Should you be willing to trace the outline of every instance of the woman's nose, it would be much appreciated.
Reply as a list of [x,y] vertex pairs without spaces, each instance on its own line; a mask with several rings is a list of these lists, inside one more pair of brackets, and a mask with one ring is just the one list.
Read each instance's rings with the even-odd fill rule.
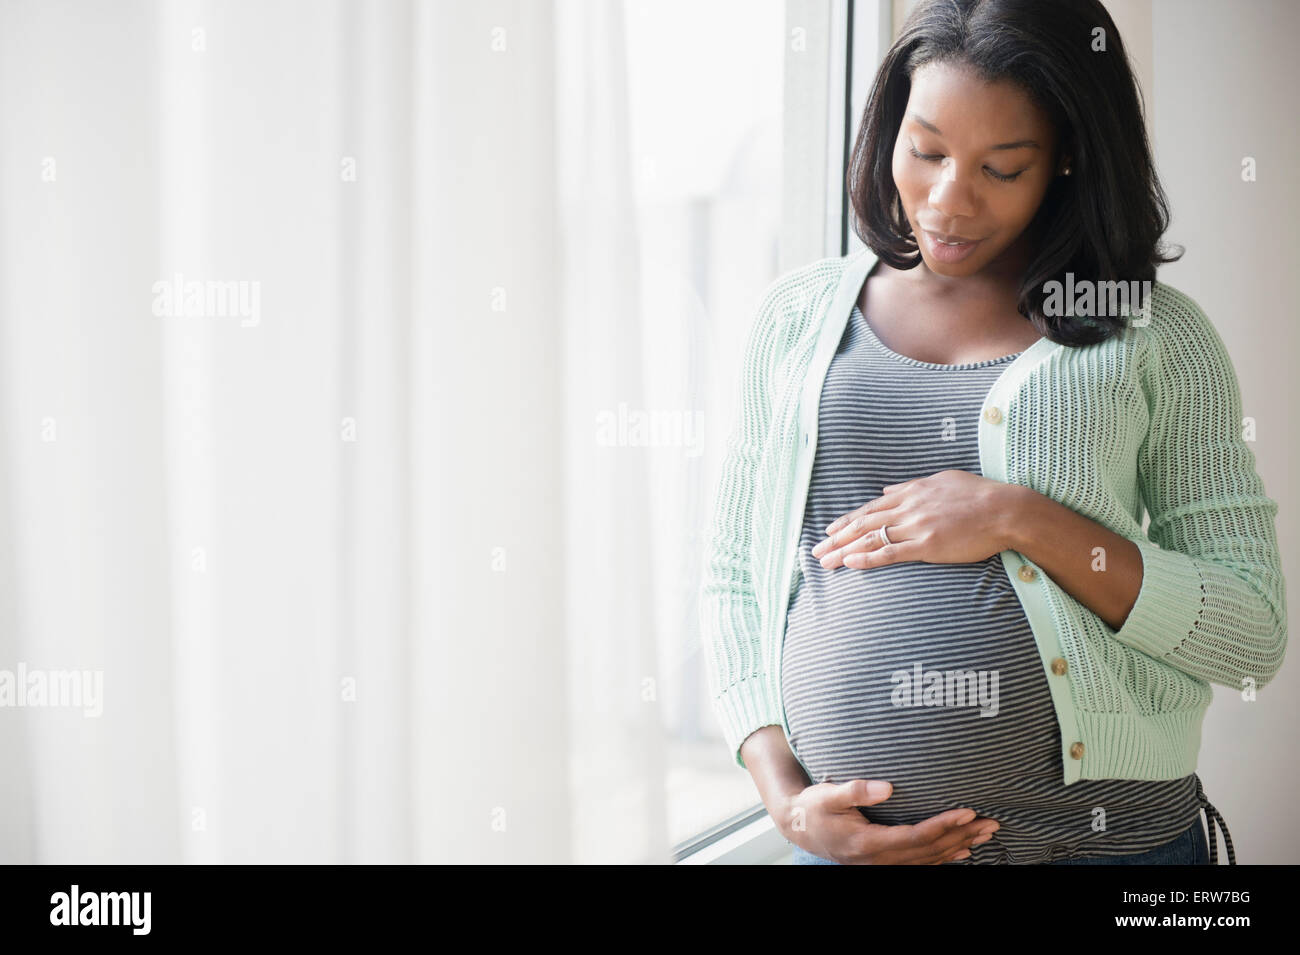
[[955,163],[951,157],[945,157],[941,164],[939,177],[932,187],[929,199],[930,205],[949,219],[973,216],[976,210],[973,192],[964,174],[960,174]]

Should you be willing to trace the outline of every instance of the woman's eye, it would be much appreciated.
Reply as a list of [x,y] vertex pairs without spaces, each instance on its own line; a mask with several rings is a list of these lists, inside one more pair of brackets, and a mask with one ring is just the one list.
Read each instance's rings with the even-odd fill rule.
[[[1004,182],[1010,182],[1015,180],[1022,174],[1024,170],[1011,174],[1003,174],[991,168],[986,166],[985,170],[990,176],[999,181]],[[924,161],[933,162],[941,160],[943,157],[937,154],[924,154],[920,152],[913,146],[909,146],[909,152],[915,157]]]

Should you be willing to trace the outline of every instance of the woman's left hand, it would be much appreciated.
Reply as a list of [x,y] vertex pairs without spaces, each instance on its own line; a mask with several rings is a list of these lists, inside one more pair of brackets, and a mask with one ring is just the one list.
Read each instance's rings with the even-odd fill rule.
[[[826,528],[828,537],[811,550],[827,570],[840,566],[863,569],[894,563],[913,561],[948,564],[978,562],[1009,548],[1007,529],[1012,526],[1018,496],[1025,488],[1000,482],[963,470],[954,469],[884,487],[882,495],[838,519]],[[890,543],[885,545],[877,531],[884,524]]]

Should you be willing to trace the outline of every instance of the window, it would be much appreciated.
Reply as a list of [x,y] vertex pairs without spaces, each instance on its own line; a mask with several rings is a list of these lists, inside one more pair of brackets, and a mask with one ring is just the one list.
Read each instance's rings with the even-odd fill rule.
[[667,828],[680,861],[773,861],[789,849],[767,818],[751,778],[734,765],[711,709],[698,631],[696,593],[725,432],[734,410],[741,352],[759,292],[781,272],[821,256],[842,254],[861,245],[847,224],[846,162],[891,13],[889,0],[739,3],[729,0],[683,3],[631,2],[627,5],[629,134],[642,247],[643,305],[647,401],[654,407],[671,407],[683,393],[701,421],[696,444],[684,454],[656,456],[651,463],[656,512],[678,518],[656,522],[654,606],[660,659],[667,752]]

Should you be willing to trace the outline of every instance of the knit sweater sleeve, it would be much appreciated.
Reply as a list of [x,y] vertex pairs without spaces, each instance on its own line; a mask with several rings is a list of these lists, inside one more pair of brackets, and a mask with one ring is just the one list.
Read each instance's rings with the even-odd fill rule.
[[1148,432],[1138,455],[1138,482],[1150,519],[1147,539],[1136,539],[1143,561],[1143,581],[1136,601],[1115,639],[1207,682],[1241,689],[1247,677],[1262,688],[1281,668],[1287,640],[1285,589],[1275,529],[1278,505],[1266,495],[1252,452],[1244,438],[1241,397],[1237,376],[1222,339],[1199,306],[1182,292],[1156,282],[1155,311],[1151,319],[1144,382],[1150,413]]
[[770,686],[761,638],[761,613],[755,592],[751,549],[753,512],[757,474],[770,420],[769,375],[775,359],[776,333],[782,309],[782,283],[778,278],[762,293],[755,320],[747,337],[741,367],[738,411],[729,433],[715,498],[698,604],[700,628],[712,705],[737,765],[746,768],[739,749],[747,737],[762,726],[781,724],[779,702]]

